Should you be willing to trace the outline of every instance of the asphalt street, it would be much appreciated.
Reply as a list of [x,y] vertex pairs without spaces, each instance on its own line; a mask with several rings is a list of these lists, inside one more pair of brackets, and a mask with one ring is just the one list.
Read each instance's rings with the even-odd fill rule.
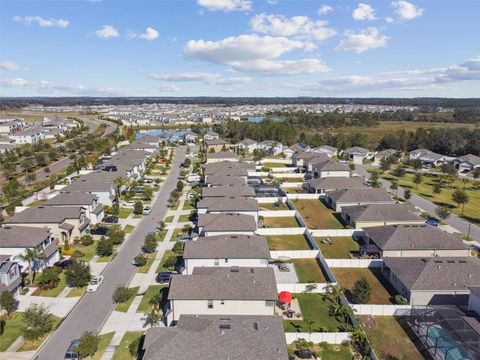
[[156,200],[153,204],[153,209],[150,215],[144,216],[135,228],[124,245],[116,256],[103,272],[105,279],[97,292],[86,294],[78,303],[62,323],[50,337],[34,358],[36,360],[63,360],[66,351],[72,339],[78,339],[85,330],[98,331],[111,312],[114,306],[112,299],[113,292],[118,285],[128,284],[135,273],[137,268],[130,264],[134,256],[140,252],[144,238],[147,233],[155,231],[158,224],[165,216],[168,209],[167,204],[170,194],[176,187],[180,171],[180,165],[185,159],[185,147],[178,147],[175,156],[170,173],[163,184]]

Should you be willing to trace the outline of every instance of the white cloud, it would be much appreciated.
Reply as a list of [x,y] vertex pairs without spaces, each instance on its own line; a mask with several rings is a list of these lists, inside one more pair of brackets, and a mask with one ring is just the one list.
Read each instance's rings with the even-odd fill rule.
[[318,13],[318,15],[323,15],[327,14],[331,12],[333,12],[333,8],[331,6],[327,5],[323,5],[319,8]]
[[22,23],[26,25],[30,25],[34,23],[41,27],[56,27],[65,28],[69,26],[69,21],[62,19],[53,19],[55,18],[46,19],[39,16],[24,16],[26,17],[18,16],[14,16],[14,21]]
[[96,31],[95,30],[95,35],[98,37],[106,39],[110,38],[114,38],[119,36],[119,33],[117,29],[111,25],[103,25],[102,28]]
[[267,0],[267,3],[270,5],[276,5],[278,4],[278,0]]
[[31,83],[27,80],[22,78],[12,78],[10,79],[0,79],[0,84],[2,84],[2,86],[9,87],[23,87]]
[[178,85],[170,83],[166,83],[164,84],[159,84],[161,85],[157,86],[157,90],[161,92],[170,92],[168,93],[174,92],[178,92],[182,90]]
[[278,36],[294,36],[308,38],[320,41],[327,39],[335,35],[335,31],[327,26],[329,22],[322,20],[317,20],[315,21],[306,16],[295,16],[288,18],[282,15],[275,15],[262,13],[252,18],[250,22],[250,27],[256,32]]
[[157,39],[159,36],[159,32],[153,28],[151,27],[147,27],[144,33],[139,34],[133,33],[129,34],[129,38],[135,39],[134,38],[142,39],[150,41]]
[[230,37],[217,41],[195,40],[191,40],[185,45],[184,50],[185,55],[192,58],[217,64],[230,66],[234,70],[244,72],[256,73],[266,75],[287,75],[307,73],[309,74],[323,72],[330,70],[321,60],[317,59],[281,60],[277,60],[278,57],[295,50],[301,50],[306,51],[311,50],[311,43],[297,40],[289,39],[285,37],[278,37],[251,35],[240,35],[238,36]]
[[195,82],[196,81],[202,82],[213,85],[224,85],[243,84],[251,81],[252,79],[249,77],[223,77],[221,74],[208,72],[197,72],[193,71],[191,72],[167,73],[153,73],[149,74],[149,77],[156,80],[171,81],[180,81],[182,82],[191,81]]
[[387,40],[387,36],[381,35],[376,27],[369,27],[358,32],[350,31],[346,31],[344,39],[336,46],[335,51],[353,51],[357,53],[362,53],[368,50],[382,47],[386,46]]
[[389,16],[390,17],[386,17],[385,20],[387,23],[393,23],[395,21],[394,18],[393,18]]
[[363,3],[359,3],[357,8],[352,12],[352,16],[354,20],[359,21],[361,21],[366,20],[371,21],[376,19],[375,12],[375,10],[371,5]]
[[400,20],[411,20],[424,14],[424,8],[420,8],[413,4],[408,2],[408,1],[401,0],[399,1],[393,1],[392,4],[394,11],[397,15]]
[[252,8],[252,0],[197,0],[198,5],[202,6],[210,11],[222,11],[226,12],[237,11],[250,11]]
[[19,65],[11,61],[7,60],[5,60],[0,64],[0,68],[7,71],[14,71],[19,70],[21,69]]

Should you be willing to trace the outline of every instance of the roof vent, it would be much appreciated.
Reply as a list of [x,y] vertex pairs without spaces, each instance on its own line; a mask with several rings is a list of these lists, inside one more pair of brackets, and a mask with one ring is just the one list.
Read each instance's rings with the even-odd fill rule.
[[240,270],[238,266],[232,266],[230,270],[232,272],[239,272]]
[[254,322],[253,325],[254,330],[258,330],[258,323],[256,322]]

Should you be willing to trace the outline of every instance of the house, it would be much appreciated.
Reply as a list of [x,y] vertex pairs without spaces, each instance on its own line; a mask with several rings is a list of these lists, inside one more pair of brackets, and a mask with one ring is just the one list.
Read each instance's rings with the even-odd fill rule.
[[472,154],[468,154],[458,158],[453,161],[454,165],[458,170],[458,171],[462,173],[474,171],[475,169],[480,168],[480,157]]
[[[45,227],[21,226],[12,226],[8,224],[0,226],[0,256],[4,262],[16,262],[20,267],[21,271],[25,271],[28,267],[28,263],[18,258],[18,256],[24,254],[27,249],[37,248],[43,253],[44,257],[33,262],[31,267],[35,271],[40,271],[47,267],[53,266],[54,263],[60,259],[58,241],[50,230]],[[7,264],[9,265],[1,270],[7,271],[7,268],[12,269],[17,268],[12,264]]]
[[210,130],[211,131],[206,131],[208,132],[204,135],[203,140],[205,141],[218,140],[219,138],[219,134],[215,132]]
[[32,144],[40,141],[44,139],[44,135],[41,130],[37,127],[31,127],[24,130],[13,133],[9,135],[9,138],[15,141],[16,144]]
[[207,153],[207,164],[227,161],[236,162],[239,160],[239,156],[233,152],[229,151],[218,151],[220,152],[211,153]]
[[337,148],[331,146],[325,145],[321,146],[320,146],[312,150],[312,152],[324,154],[328,156],[330,158],[335,157],[338,153],[338,152]]
[[305,161],[312,158],[320,156],[319,155],[319,153],[312,152],[308,151],[294,154],[292,157],[292,162],[293,166],[298,167],[304,167],[305,165]]
[[415,224],[419,225],[424,224],[425,220],[418,215],[418,211],[412,206],[401,204],[368,204],[364,205],[344,206],[341,211],[341,216],[345,223],[357,229],[363,229],[367,227],[376,226],[402,224]]
[[185,143],[195,143],[197,142],[199,138],[198,134],[197,134],[193,132],[189,131],[184,134],[184,139]]
[[216,236],[201,237],[196,241],[186,242],[183,257],[185,264],[186,274],[191,274],[196,267],[228,267],[232,266],[245,267],[267,267],[270,259],[270,253],[267,241],[265,237],[256,235],[220,235]]
[[303,186],[308,192],[313,193],[320,194],[324,194],[328,191],[332,191],[340,189],[364,189],[368,187],[362,183],[361,178],[357,177],[325,177],[323,178],[318,178],[309,180],[304,183]]
[[199,359],[206,360],[228,359],[233,360],[255,359],[270,360],[289,360],[281,316],[253,316],[181,315],[175,327],[152,327],[147,330],[143,344],[144,355],[143,360]]
[[438,166],[444,162],[445,160],[445,156],[431,151],[426,149],[418,149],[411,151],[409,154],[409,159],[412,160],[419,160],[421,161],[423,166],[426,167]]
[[372,204],[394,204],[395,202],[384,188],[368,188],[366,189],[341,189],[326,193],[326,202],[336,211],[340,211],[345,206]]
[[199,214],[198,219],[198,234],[202,236],[209,236],[229,234],[236,235],[254,235],[254,233],[257,228],[257,223],[254,216],[247,215],[236,213],[223,213],[221,214]]
[[20,131],[25,127],[25,123],[23,120],[17,119],[12,119],[14,120],[5,121],[1,121],[0,124],[0,134],[9,134],[14,133]]
[[254,140],[250,139],[247,138],[247,139],[242,140],[235,145],[236,147],[245,151],[248,153],[253,153],[254,150],[258,148],[257,147],[258,142]]
[[384,258],[383,273],[395,289],[407,299],[411,305],[417,306],[436,305],[467,305],[468,303],[471,287],[480,286],[480,258],[471,257],[432,257],[428,258],[414,257],[392,257]]
[[[105,206],[112,206],[116,196],[116,187],[113,182],[113,180],[107,181],[100,181],[102,174],[92,173],[88,175],[76,180],[70,184],[64,187],[60,191],[60,193],[64,193],[85,192],[94,195],[98,198],[98,203],[99,203]],[[106,176],[113,177],[120,176],[116,174],[110,175],[109,176],[108,172],[104,172]]]
[[371,152],[367,149],[361,147],[355,146],[356,147],[351,147],[341,151],[339,155],[343,158],[346,158],[352,161],[356,164],[362,164],[364,160],[369,160],[373,159],[374,155],[375,154]]
[[10,255],[0,255],[0,294],[5,291],[9,291],[13,294],[17,294],[21,286],[22,280],[22,276],[21,269],[19,263],[11,259]]
[[249,171],[254,172],[255,170],[255,165],[251,163],[241,162],[223,161],[219,161],[221,162],[216,162],[208,164],[201,165],[203,172],[205,176],[217,174],[221,173],[234,175],[241,176],[248,176]]
[[247,183],[247,176],[243,177],[236,175],[232,175],[228,174],[218,173],[219,174],[210,175],[205,177],[205,184],[210,187],[223,186],[245,186]]
[[480,286],[471,286],[470,289],[470,293],[468,305],[468,310],[474,312],[478,315],[480,315]]
[[364,236],[366,248],[371,252],[372,244],[378,249],[378,253],[382,257],[433,257],[437,256],[442,257],[466,257],[470,256],[470,249],[458,236],[450,234],[437,228],[424,224],[420,225],[392,225],[368,227],[364,229]]
[[302,143],[298,143],[286,148],[291,150],[295,153],[299,153],[301,152],[310,151],[311,150],[310,146],[307,145]]
[[205,187],[202,188],[201,193],[202,198],[221,197],[231,196],[235,197],[239,197],[254,198],[255,196],[255,190],[250,186],[245,185],[239,186],[231,186],[225,185],[227,186]]
[[255,222],[258,222],[258,211],[259,207],[257,201],[253,198],[239,197],[227,196],[225,197],[214,197],[204,198],[197,202],[197,210],[198,214],[204,214],[209,213],[213,214],[232,213],[248,215],[255,217]]
[[282,154],[283,152],[283,156],[287,159],[291,159],[292,157],[295,153],[295,151],[290,148],[284,148]]
[[316,176],[320,178],[331,177],[350,177],[350,168],[347,164],[343,163],[337,161],[332,159],[327,159],[329,160],[322,161],[313,165],[312,166]]
[[307,172],[313,172],[317,164],[323,163],[330,159],[327,155],[323,154],[315,153],[314,152],[315,156],[304,159],[303,163],[304,165],[304,170]]
[[202,147],[202,150],[206,151],[208,153],[212,153],[227,150],[230,144],[227,141],[219,139],[213,139],[211,140],[204,140]]
[[383,159],[393,159],[397,157],[401,153],[397,150],[393,149],[384,149],[386,150],[379,151],[375,153],[374,164],[380,164]]
[[68,243],[81,236],[83,232],[87,229],[90,222],[85,214],[85,210],[79,206],[78,207],[54,206],[33,206],[22,211],[5,220],[4,223],[12,227],[17,226],[23,226],[39,228],[45,228],[49,229],[53,237],[59,240],[63,243]]
[[274,269],[270,267],[196,267],[190,275],[181,275],[171,276],[168,295],[169,307],[166,312],[167,318],[167,324],[177,321],[181,315],[198,315],[274,315],[275,303],[278,298]]
[[268,141],[263,141],[257,144],[257,148],[258,148],[266,152],[267,154],[272,155],[278,155],[282,153],[284,149],[284,146],[280,143],[274,141],[270,141],[266,140]]
[[80,207],[85,209],[85,215],[90,221],[90,223],[94,225],[98,223],[103,219],[104,215],[104,209],[102,205],[98,201],[98,197],[95,195],[90,193],[76,192],[71,193],[61,193],[54,197],[42,203],[42,206],[51,206],[74,207]]

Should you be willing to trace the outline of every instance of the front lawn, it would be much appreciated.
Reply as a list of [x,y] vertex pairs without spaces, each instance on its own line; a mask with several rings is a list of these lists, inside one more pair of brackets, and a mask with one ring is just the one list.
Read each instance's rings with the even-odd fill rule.
[[157,268],[156,273],[160,272],[171,271],[175,271],[175,267],[174,265],[170,266],[169,267],[167,263],[173,260],[169,260],[169,259],[174,257],[177,262],[181,257],[182,256],[175,253],[171,250],[166,250],[158,267]]
[[[38,288],[31,294],[34,296],[57,297],[63,290],[66,286],[66,279],[64,274],[63,272],[59,274],[59,276],[60,280],[57,286],[54,288],[46,290],[41,290],[43,289]],[[39,278],[40,274],[37,274],[36,279],[37,281]]]
[[285,210],[291,210],[285,202],[280,202],[282,203],[259,203],[259,210],[262,211],[266,211]]
[[112,332],[100,335],[100,340],[97,351],[95,353],[91,358],[91,360],[100,360],[105,351],[112,339],[115,333],[116,332]]
[[137,358],[131,356],[129,348],[130,344],[143,336],[143,332],[126,332],[121,341],[114,354],[112,359],[115,360],[133,360]]
[[124,232],[127,234],[131,233],[134,229],[134,226],[129,224],[127,224],[124,229]]
[[120,218],[126,218],[132,213],[133,209],[131,208],[120,208],[118,216]]
[[173,221],[174,215],[169,215],[171,216],[166,217],[164,221],[166,223],[171,223]]
[[191,210],[195,209],[192,205],[190,200],[186,199],[184,203],[183,210]]
[[185,222],[189,222],[190,220],[190,214],[186,215],[180,215],[178,221],[178,222],[182,223]]
[[268,244],[270,250],[309,250],[311,249],[306,237],[304,234],[299,234],[297,235],[276,235],[266,236]]
[[23,317],[23,313],[19,312],[15,312],[8,317],[5,322],[4,329],[3,333],[0,336],[0,352],[6,351],[18,337],[22,335]]
[[[19,352],[36,350],[43,342],[48,336],[51,332],[48,333],[34,340],[27,340],[18,350]],[[50,319],[52,320],[53,328],[52,326],[52,331],[54,331],[61,320],[62,319],[54,315],[50,315]]]
[[398,319],[388,316],[375,316],[371,322],[365,329],[368,337],[377,355],[382,359],[392,359],[413,360],[424,359],[423,355],[418,350],[413,343],[402,326],[402,318]]
[[393,304],[393,298],[397,293],[381,273],[379,269],[357,268],[331,268],[338,282],[339,286],[343,289],[348,300],[352,303],[352,290],[356,282],[362,278],[365,278],[370,285],[372,290],[370,299],[367,304]]
[[123,303],[117,303],[115,307],[115,311],[122,312],[127,312],[130,306],[138,292],[139,288],[140,287],[135,287],[130,289],[131,291],[131,295],[127,302]]
[[340,218],[340,214],[335,212],[331,209],[321,200],[298,199],[291,201],[296,209],[301,215],[306,224],[309,229],[341,229],[346,228]]
[[150,301],[155,295],[155,294],[159,293],[162,289],[167,287],[167,285],[150,285],[147,289],[137,309],[137,312],[144,313],[148,312],[151,308]]
[[66,297],[78,297],[83,295],[86,291],[87,287],[85,286],[86,287],[76,288],[72,288],[69,293],[68,293]]
[[151,254],[145,254],[146,258],[147,256],[147,261],[145,265],[138,268],[138,273],[148,273],[148,272],[154,261],[157,254],[157,251]]
[[263,220],[263,227],[266,228],[285,228],[300,227],[300,226],[295,217],[264,217]]
[[334,305],[326,295],[322,294],[305,294],[293,294],[294,297],[298,299],[303,320],[284,320],[284,327],[286,332],[336,332],[342,330],[345,325],[339,320],[333,316],[330,315],[331,307]]
[[295,269],[296,273],[300,283],[326,283],[327,281],[324,275],[322,270],[321,265],[318,259],[312,259],[294,259],[293,262]]
[[69,250],[65,250],[63,244],[61,247],[61,254],[64,255],[72,255],[72,257],[75,253],[75,258],[76,258],[83,261],[88,262],[95,256],[96,252],[96,240],[92,245],[86,246],[79,244],[70,245],[70,249]]
[[329,242],[325,243],[321,241],[327,239],[324,237],[315,237],[315,241],[319,246],[325,258],[330,259],[347,259],[351,258],[351,255],[359,252],[360,247],[358,243],[351,237],[328,237]]

